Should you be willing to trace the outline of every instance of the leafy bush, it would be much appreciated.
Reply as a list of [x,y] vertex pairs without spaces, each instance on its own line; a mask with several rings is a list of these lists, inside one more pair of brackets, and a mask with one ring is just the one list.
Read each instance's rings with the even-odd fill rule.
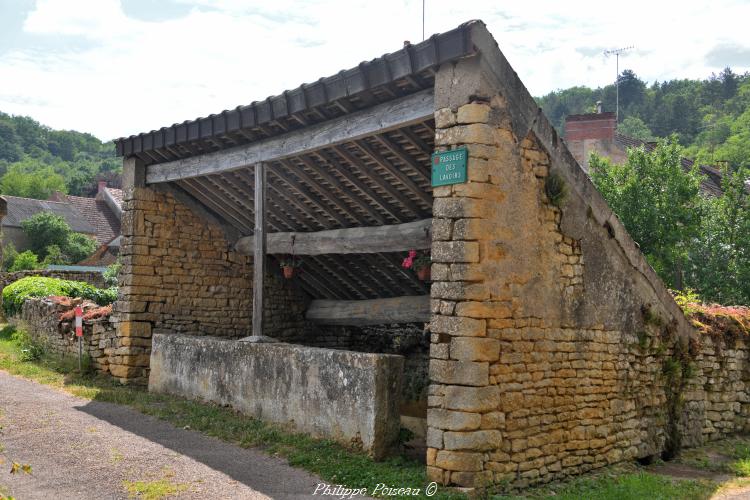
[[77,263],[91,255],[96,249],[96,241],[84,234],[71,232],[68,237],[63,248],[63,251],[69,263]]
[[21,222],[23,230],[29,239],[31,250],[41,257],[46,257],[48,248],[52,245],[56,245],[62,249],[71,231],[70,227],[64,217],[50,212],[40,212]]
[[13,264],[18,254],[17,250],[15,249],[15,245],[10,241],[7,245],[3,245],[2,252],[3,261],[2,266],[3,270],[8,270]]
[[106,285],[113,287],[118,285],[118,276],[122,267],[122,263],[118,256],[118,259],[114,263],[107,267],[103,275]]
[[41,277],[25,277],[5,287],[2,294],[3,302],[3,309],[6,315],[18,314],[25,300],[30,297],[65,296],[88,299],[100,305],[107,305],[117,300],[117,288],[113,287],[105,289],[100,289],[84,282]]
[[93,253],[96,248],[96,243],[92,238],[80,233],[73,232],[63,217],[50,212],[40,212],[21,223],[24,231],[29,238],[31,249],[49,264],[71,264],[81,261]]
[[39,262],[36,254],[29,250],[16,255],[11,266],[7,269],[11,272],[26,270],[40,269],[41,266]]

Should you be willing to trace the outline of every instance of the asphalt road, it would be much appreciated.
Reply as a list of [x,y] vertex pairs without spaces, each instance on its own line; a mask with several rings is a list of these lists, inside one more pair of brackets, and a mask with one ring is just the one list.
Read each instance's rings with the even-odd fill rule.
[[[128,498],[127,481],[167,481],[183,489],[176,498],[227,499],[289,499],[310,498],[320,479],[257,450],[240,448],[190,430],[181,429],[123,406],[80,399],[63,392],[0,372],[0,443],[4,449],[0,454],[0,487],[19,500],[59,498],[72,499],[115,499]],[[32,474],[10,474],[10,461],[31,464]]]

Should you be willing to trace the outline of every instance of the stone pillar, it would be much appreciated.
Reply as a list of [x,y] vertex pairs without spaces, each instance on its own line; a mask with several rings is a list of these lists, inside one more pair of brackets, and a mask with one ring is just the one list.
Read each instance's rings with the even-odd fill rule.
[[433,188],[432,301],[430,378],[427,445],[428,474],[431,480],[444,484],[479,486],[493,482],[497,477],[487,464],[501,449],[505,415],[498,411],[500,393],[491,364],[500,358],[500,341],[488,336],[488,326],[493,320],[510,317],[511,297],[491,285],[487,267],[482,263],[494,254],[502,254],[503,249],[482,243],[504,229],[490,226],[490,216],[504,196],[500,173],[518,153],[511,132],[502,126],[504,112],[502,99],[489,93],[483,79],[479,57],[441,68],[436,81],[436,148],[441,151],[466,146],[469,152],[467,183]]
[[[0,196],[0,228],[2,227],[2,222],[3,218],[7,215],[7,202],[4,198]],[[1,229],[0,230],[0,268],[4,262],[4,256],[3,239],[2,241],[3,235]]]
[[120,294],[113,308],[116,315],[116,337],[112,346],[108,349],[110,374],[123,383],[147,384],[150,353],[152,326],[143,296],[151,293],[151,288],[160,284],[155,272],[155,262],[148,260],[148,236],[145,225],[144,210],[155,207],[154,191],[145,187],[145,166],[140,159],[133,157],[123,159],[123,214],[121,220],[121,235],[120,257],[122,264],[120,279]]

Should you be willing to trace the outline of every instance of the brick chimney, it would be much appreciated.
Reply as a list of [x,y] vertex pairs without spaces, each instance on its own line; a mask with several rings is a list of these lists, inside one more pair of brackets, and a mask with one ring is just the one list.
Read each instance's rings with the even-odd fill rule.
[[592,150],[608,157],[613,150],[616,127],[615,113],[602,111],[601,102],[597,102],[597,113],[574,115],[566,116],[565,125],[565,141],[570,151],[584,170],[588,172],[588,160]]

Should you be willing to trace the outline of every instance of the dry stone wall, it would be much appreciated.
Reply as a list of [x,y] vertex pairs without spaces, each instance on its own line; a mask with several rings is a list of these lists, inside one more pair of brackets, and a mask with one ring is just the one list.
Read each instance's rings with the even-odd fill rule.
[[[233,252],[220,227],[207,222],[170,194],[142,187],[125,189],[122,225],[123,241],[121,251],[123,265],[119,299],[115,306],[118,319],[118,344],[124,348],[121,364],[110,366],[112,373],[123,381],[147,384],[149,347],[153,333],[173,333],[237,338],[250,334],[252,297],[252,258]],[[269,273],[266,283],[266,334],[283,340],[296,337],[304,325],[305,296],[290,283],[284,283],[277,273]],[[132,164],[126,168],[143,168]]]
[[[24,302],[20,314],[7,318],[10,323],[27,331],[33,340],[44,348],[45,352],[66,356],[78,356],[78,342],[72,321],[61,320],[61,315],[70,311],[74,305],[66,305],[49,298],[29,298]],[[115,326],[108,315],[99,318],[83,321],[83,335],[82,339],[83,351],[90,359],[92,368],[101,373],[109,374],[109,363],[117,358],[115,343]]]
[[[36,276],[62,279],[76,281],[82,281],[90,284],[98,288],[105,288],[106,284],[102,273],[87,271],[40,270],[25,270],[27,271],[7,272],[0,273],[0,304],[2,300],[2,292],[5,287],[12,283],[25,277]],[[0,309],[0,316],[2,312]]]
[[[428,475],[438,483],[471,486],[504,483],[519,487],[563,478],[620,461],[673,452],[683,443],[686,423],[697,422],[696,440],[731,431],[742,412],[743,391],[732,397],[741,379],[741,354],[734,352],[722,372],[719,359],[706,358],[687,321],[627,233],[562,144],[484,28],[475,24],[472,38],[479,55],[440,68],[436,82],[436,147],[443,150],[465,146],[469,150],[468,183],[434,188],[431,347],[427,445]],[[716,387],[701,394],[700,378],[713,381]],[[704,358],[695,364],[699,349]]]

